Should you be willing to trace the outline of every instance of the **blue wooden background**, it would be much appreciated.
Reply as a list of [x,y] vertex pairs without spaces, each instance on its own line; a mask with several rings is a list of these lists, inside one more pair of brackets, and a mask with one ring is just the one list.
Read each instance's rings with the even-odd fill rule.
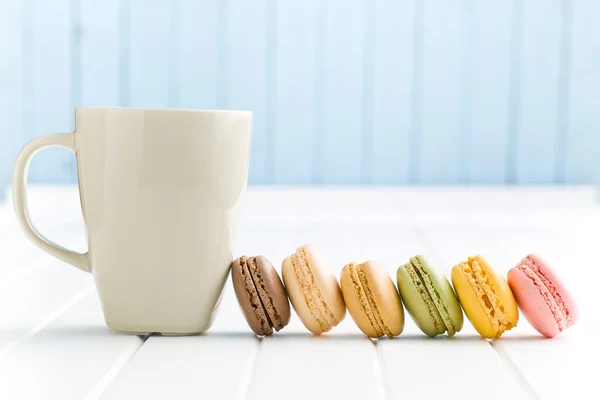
[[[600,136],[600,1],[594,0],[83,0],[0,0],[0,184],[7,183],[17,149],[36,135],[73,130],[73,108],[79,106],[115,106],[247,109],[255,112],[250,182],[261,184],[423,184],[468,183],[513,184],[546,183],[590,183],[595,179]],[[37,155],[29,175],[34,182],[75,182],[74,156],[64,150],[51,149]]]

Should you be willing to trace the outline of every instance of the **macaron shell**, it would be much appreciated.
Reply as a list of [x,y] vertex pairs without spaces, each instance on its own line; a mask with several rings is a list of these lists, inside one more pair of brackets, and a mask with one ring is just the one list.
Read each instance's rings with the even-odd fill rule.
[[[373,261],[368,261],[360,265],[353,263],[345,266],[342,270],[340,281],[344,299],[349,312],[355,323],[364,334],[372,338],[377,338],[385,335],[392,337],[400,335],[404,328],[404,310],[399,295],[393,282],[383,268]],[[362,271],[362,278],[354,277],[361,280],[357,288],[352,277],[352,267],[359,275]]]
[[269,324],[267,317],[266,312],[262,306],[260,300],[257,290],[253,283],[248,270],[245,266],[247,257],[241,257],[233,261],[231,272],[232,280],[236,297],[242,313],[251,329],[258,335],[270,335],[273,331]]
[[350,265],[346,265],[342,270],[340,277],[340,281],[343,297],[350,315],[360,330],[367,336],[373,338],[382,337],[384,333],[375,321],[370,309],[369,301],[366,297],[366,291],[361,288],[359,290],[355,289],[354,281],[350,269]]
[[530,279],[521,271],[513,267],[508,273],[508,282],[513,292],[519,306],[527,321],[531,324],[533,328],[546,337],[551,338],[559,334],[560,330],[557,322],[546,302],[543,295]]
[[[346,308],[338,281],[323,257],[310,245],[304,245],[297,250],[303,251],[308,268],[311,274],[311,279],[296,275],[290,255],[282,262],[282,276],[291,303],[301,321],[310,332],[317,335],[327,332],[342,321],[345,316]],[[319,293],[320,299],[305,296],[305,288],[314,290]]]
[[421,293],[415,284],[404,266],[400,266],[397,271],[397,282],[402,300],[411,318],[423,333],[431,337],[434,337],[441,333],[438,329],[430,312],[429,307],[423,297],[425,295]]
[[552,284],[564,303],[566,308],[568,311],[573,322],[573,324],[577,322],[579,318],[579,311],[574,298],[555,271],[549,264],[536,254],[530,254],[529,256],[538,266],[542,270],[546,277]]
[[383,267],[372,261],[367,261],[362,267],[366,277],[372,297],[384,326],[384,332],[387,331],[388,336],[393,337],[400,335],[403,331],[405,323],[404,320],[404,309],[397,289],[393,281]]
[[469,263],[473,262],[477,262],[486,278],[486,281],[491,288],[508,322],[508,326],[501,329],[496,329],[488,316],[488,311],[482,307],[482,300],[477,293],[471,286],[469,279],[461,268],[461,264],[455,266],[452,270],[452,282],[457,295],[465,313],[477,331],[483,336],[487,338],[496,338],[502,335],[504,331],[514,328],[518,321],[518,308],[514,297],[506,280],[492,268],[482,256],[479,255],[469,258]]
[[337,322],[332,326],[335,326],[345,319],[346,313],[346,307],[338,280],[330,267],[329,261],[316,249],[310,245],[303,246],[307,262],[313,274],[315,281],[321,292],[327,306],[331,311]]
[[289,323],[291,316],[290,306],[286,290],[277,272],[269,260],[262,256],[256,256],[255,261],[256,272],[251,270],[252,277],[258,291],[260,298],[275,331],[279,331]]
[[[453,288],[448,280],[442,272],[434,267],[425,257],[421,256],[415,257],[418,259],[424,271],[429,277],[437,295],[439,296],[439,300],[443,305],[447,315],[445,319],[451,321],[452,327],[455,333],[460,331],[463,327],[464,321],[462,310]],[[449,330],[448,334],[451,336],[453,335]]]
[[479,255],[474,257],[485,272],[492,287],[497,296],[500,300],[504,308],[512,327],[517,325],[519,316],[518,307],[515,299],[506,279],[495,269],[490,266],[486,259]]
[[[300,320],[307,329],[315,335],[319,335],[332,328],[326,326],[325,329],[313,315],[307,303],[309,300],[305,298],[304,292],[300,283],[295,274],[293,264],[288,256],[282,263],[282,278],[291,304]],[[319,310],[314,310],[320,314],[321,314]]]
[[472,289],[469,282],[462,271],[456,265],[452,270],[451,275],[452,283],[461,305],[474,328],[482,337],[489,338],[495,338],[497,334],[496,330],[490,321],[485,310],[481,307],[479,298],[475,292]]

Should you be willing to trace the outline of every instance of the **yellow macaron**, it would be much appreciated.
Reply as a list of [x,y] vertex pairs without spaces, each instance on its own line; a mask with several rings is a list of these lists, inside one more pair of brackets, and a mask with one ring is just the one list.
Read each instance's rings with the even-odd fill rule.
[[477,255],[454,266],[451,275],[453,286],[466,315],[479,334],[486,338],[498,338],[506,331],[515,327],[519,317],[517,305],[514,297],[506,280],[492,268],[482,256]]

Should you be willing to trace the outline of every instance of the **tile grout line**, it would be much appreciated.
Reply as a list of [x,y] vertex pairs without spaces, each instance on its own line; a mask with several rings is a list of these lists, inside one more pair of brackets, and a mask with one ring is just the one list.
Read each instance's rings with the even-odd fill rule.
[[140,340],[136,345],[129,348],[125,351],[114,361],[109,369],[98,382],[88,393],[84,398],[86,400],[98,400],[106,391],[131,360],[133,359],[135,355],[151,335],[150,333],[144,336],[137,336]]
[[261,348],[261,345],[264,339],[257,337],[244,366],[242,375],[240,379],[235,394],[234,392],[233,400],[243,400],[247,398],[248,392],[254,376],[257,369],[256,367],[258,359],[258,355]]
[[24,334],[20,336],[3,347],[0,351],[0,358],[5,357],[14,348],[21,343],[34,336],[62,315],[69,309],[78,303],[94,290],[95,285],[91,284],[72,297],[56,310],[48,315],[38,323],[32,327]]

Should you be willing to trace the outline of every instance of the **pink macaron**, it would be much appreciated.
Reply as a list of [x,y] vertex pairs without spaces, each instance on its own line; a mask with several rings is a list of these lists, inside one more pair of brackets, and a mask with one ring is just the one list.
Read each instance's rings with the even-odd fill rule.
[[530,324],[540,333],[550,339],[566,329],[575,324],[578,318],[578,310],[572,297],[564,285],[550,266],[535,254],[530,254],[520,261],[518,265],[510,269],[508,273],[508,283],[513,293],[519,308]]

